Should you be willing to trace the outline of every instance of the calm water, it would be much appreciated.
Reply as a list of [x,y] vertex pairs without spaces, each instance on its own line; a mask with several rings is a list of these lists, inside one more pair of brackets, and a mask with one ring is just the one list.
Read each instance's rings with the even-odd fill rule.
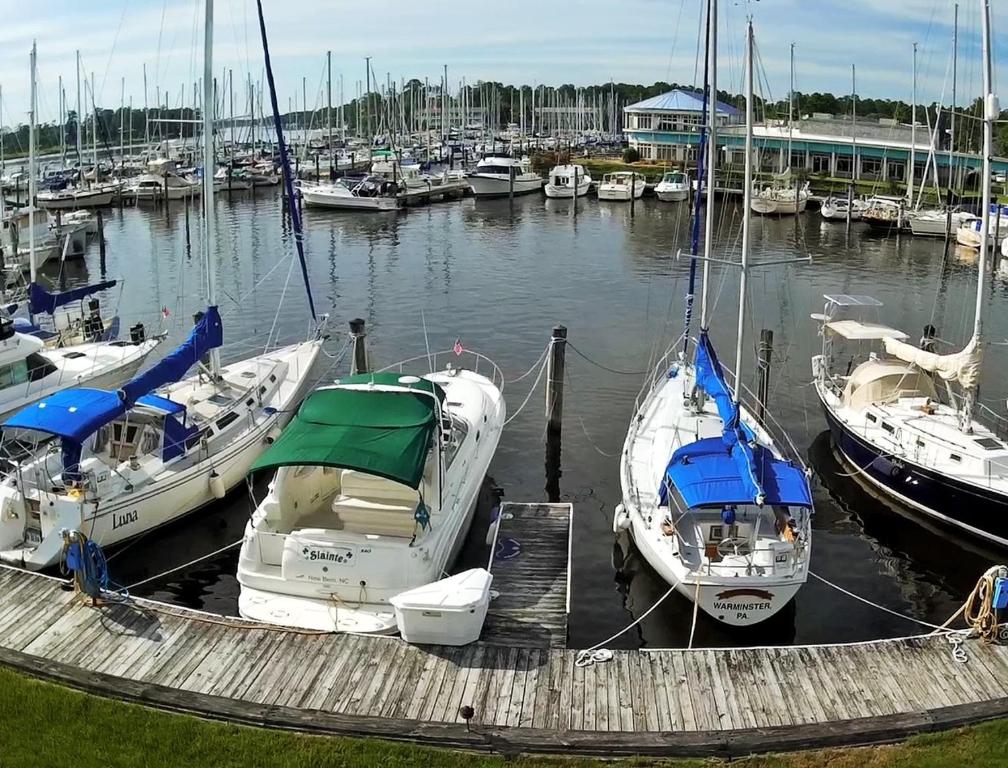
[[[330,355],[341,350],[349,318],[365,317],[374,362],[389,363],[425,352],[424,321],[432,349],[448,349],[456,339],[496,360],[510,381],[526,371],[542,353],[554,323],[565,324],[578,351],[616,371],[641,372],[658,348],[680,334],[688,263],[675,255],[689,246],[685,205],[640,201],[633,219],[627,204],[582,201],[575,219],[569,203],[530,196],[514,201],[465,201],[381,215],[305,211],[306,241],[316,305],[331,314]],[[819,344],[809,313],[821,311],[823,292],[869,293],[885,303],[882,319],[916,336],[935,311],[941,338],[966,339],[973,310],[975,255],[954,250],[943,273],[941,242],[871,237],[857,224],[850,234],[810,213],[799,219],[754,221],[755,260],[811,254],[812,263],[758,269],[750,282],[750,339],[764,326],[776,332],[771,407],[817,472],[813,572],[893,609],[929,620],[945,620],[994,556],[944,533],[933,534],[871,496],[837,464],[811,387],[809,359]],[[602,640],[648,609],[668,587],[611,533],[612,510],[620,499],[618,456],[642,378],[604,370],[569,352],[560,495],[575,504],[571,644],[581,647]],[[289,342],[305,337],[308,315],[298,269],[289,270],[292,239],[273,190],[254,199],[218,200],[216,263],[228,358],[250,353],[271,338]],[[176,202],[168,215],[156,209],[113,210],[106,213],[107,275],[125,278],[116,299],[125,325],[142,318],[149,328],[165,325],[171,344],[185,337],[192,312],[202,307],[204,277],[199,249],[199,209],[190,209],[188,247],[184,206]],[[747,634],[730,634],[700,616],[696,642],[709,645],[850,641],[915,632],[916,625],[858,603],[811,578],[787,614]],[[251,507],[244,491],[226,502],[128,546],[111,558],[112,578],[128,585],[237,540]],[[489,473],[507,500],[545,500],[543,391],[539,391],[505,432]],[[236,613],[235,551],[137,590],[141,594],[222,613]],[[615,645],[683,646],[687,641],[692,609],[676,594]],[[726,362],[733,365],[737,275],[716,268],[712,280],[712,334]],[[992,347],[987,361],[982,398],[1001,412],[1007,392],[1002,347]],[[1007,284],[994,276],[987,329],[993,340],[1008,339]],[[488,504],[482,505],[463,559],[468,563],[484,561]],[[721,209],[721,247],[737,246],[741,209],[730,204]],[[67,266],[67,282],[97,278],[101,270],[95,246],[83,264]],[[529,392],[534,375],[504,389],[512,413]],[[325,359],[318,374],[337,375]]]

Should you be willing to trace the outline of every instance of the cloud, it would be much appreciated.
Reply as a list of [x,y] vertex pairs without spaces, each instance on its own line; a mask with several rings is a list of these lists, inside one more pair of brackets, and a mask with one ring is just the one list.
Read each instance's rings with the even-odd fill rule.
[[[438,82],[445,62],[453,89],[463,79],[547,84],[676,81],[693,81],[702,0],[579,0],[575,3],[552,0],[511,0],[504,13],[499,2],[458,0],[418,3],[401,0],[376,0],[366,3],[301,0],[295,5],[277,0],[264,0],[272,56],[283,107],[296,93],[300,104],[303,77],[310,105],[321,104],[326,49],[333,49],[333,76],[343,75],[345,98],[351,98],[365,77],[363,57],[370,56],[377,80],[419,77]],[[850,64],[857,63],[859,94],[868,97],[909,98],[911,45],[919,43],[919,100],[937,100],[948,88],[953,0],[906,0],[882,5],[874,0],[721,0],[719,85],[740,91],[745,18],[751,12],[769,94],[780,99],[788,90],[788,45],[796,42],[797,90],[850,92]],[[76,101],[75,52],[79,47],[86,74],[95,74],[96,100],[103,106],[118,107],[124,77],[126,95],[138,108],[144,101],[143,70],[146,64],[149,103],[159,94],[173,105],[193,101],[193,83],[202,76],[203,0],[110,0],[84,4],[74,0],[46,0],[44,13],[28,12],[13,0],[0,0],[5,24],[0,29],[0,79],[4,100],[1,119],[6,125],[26,119],[28,95],[28,52],[34,37],[39,45],[40,116],[53,120],[59,107],[58,78],[62,75],[71,106]],[[225,70],[233,69],[236,83],[261,80],[263,68],[254,0],[215,0],[214,73],[222,84]],[[978,27],[979,3],[960,2],[960,100],[971,98],[980,91]],[[1008,27],[1008,8],[995,6],[995,29]]]

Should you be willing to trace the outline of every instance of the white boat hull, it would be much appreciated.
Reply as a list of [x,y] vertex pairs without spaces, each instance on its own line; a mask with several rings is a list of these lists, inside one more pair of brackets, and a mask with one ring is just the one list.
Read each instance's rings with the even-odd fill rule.
[[685,187],[673,189],[663,189],[659,184],[655,190],[656,195],[659,200],[663,202],[682,202],[688,200],[689,194],[689,190]]
[[398,209],[399,205],[398,199],[394,197],[360,197],[352,195],[349,191],[345,194],[335,194],[323,191],[316,191],[306,188],[302,188],[301,192],[305,205],[322,208],[373,211],[393,211]]
[[103,207],[111,205],[115,195],[115,190],[104,190],[100,191],[81,191],[72,195],[48,197],[40,194],[37,199],[39,207],[51,210],[59,210],[76,209],[90,207]]
[[[468,177],[469,185],[475,197],[508,197],[511,193],[511,183],[509,178],[504,175],[471,173]],[[515,177],[513,185],[513,194],[517,196],[537,192],[542,189],[544,182],[542,178],[532,174],[522,174]]]
[[[548,183],[544,187],[545,194],[548,198],[559,199],[569,199],[574,197],[574,190],[572,185],[555,185]],[[585,196],[589,193],[591,186],[591,179],[581,180],[580,178],[578,182],[577,195],[579,197]]]

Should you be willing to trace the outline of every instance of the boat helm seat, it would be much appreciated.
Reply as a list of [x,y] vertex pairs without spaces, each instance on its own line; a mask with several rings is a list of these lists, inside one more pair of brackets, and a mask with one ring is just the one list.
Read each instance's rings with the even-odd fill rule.
[[341,489],[344,496],[365,500],[373,500],[385,503],[408,503],[413,507],[419,500],[419,494],[417,490],[403,484],[381,477],[354,470],[343,470],[341,477]]
[[383,503],[340,495],[333,501],[332,510],[336,518],[335,525],[336,529],[352,533],[405,538],[411,538],[417,530],[417,525],[415,520],[416,502],[412,504],[391,502]]

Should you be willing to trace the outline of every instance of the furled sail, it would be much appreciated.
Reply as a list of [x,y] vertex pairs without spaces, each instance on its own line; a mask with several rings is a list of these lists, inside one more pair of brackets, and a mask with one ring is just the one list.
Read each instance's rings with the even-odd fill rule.
[[973,337],[963,350],[957,353],[944,355],[931,352],[893,338],[883,339],[886,352],[925,371],[936,373],[943,379],[950,381],[955,380],[965,389],[973,388],[979,380],[983,351],[977,339]]
[[125,383],[119,391],[119,396],[129,408],[142,396],[165,384],[179,381],[209,350],[221,346],[223,342],[222,323],[217,306],[210,306],[194,328],[185,342],[151,368]]

